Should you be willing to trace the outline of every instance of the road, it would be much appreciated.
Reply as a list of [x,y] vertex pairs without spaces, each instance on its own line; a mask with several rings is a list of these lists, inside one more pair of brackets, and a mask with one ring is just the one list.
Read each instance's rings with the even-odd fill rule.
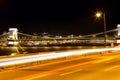
[[27,67],[12,67],[8,69],[1,70],[0,75],[0,80],[120,80],[120,56],[119,52],[115,51],[113,52],[107,52],[105,53],[84,55],[69,57],[56,59],[50,60],[41,61],[39,64]]

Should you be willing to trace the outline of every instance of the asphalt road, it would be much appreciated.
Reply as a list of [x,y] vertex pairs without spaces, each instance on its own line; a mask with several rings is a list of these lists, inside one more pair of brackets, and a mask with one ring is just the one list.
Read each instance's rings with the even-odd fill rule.
[[41,61],[39,64],[27,67],[23,67],[17,68],[15,66],[8,69],[1,70],[0,75],[0,80],[120,80],[120,52],[106,52],[108,53],[96,54],[90,55],[86,55],[70,57],[45,61]]

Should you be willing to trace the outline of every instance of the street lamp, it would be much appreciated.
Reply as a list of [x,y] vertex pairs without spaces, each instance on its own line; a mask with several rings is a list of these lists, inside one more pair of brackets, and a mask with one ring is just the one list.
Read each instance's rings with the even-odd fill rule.
[[104,46],[106,47],[107,46],[106,37],[106,23],[105,12],[97,12],[96,15],[97,18],[103,17],[104,25]]

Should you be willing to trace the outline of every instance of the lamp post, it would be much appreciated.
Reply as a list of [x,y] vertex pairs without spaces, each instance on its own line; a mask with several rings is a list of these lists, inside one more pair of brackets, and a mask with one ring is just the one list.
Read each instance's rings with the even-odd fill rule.
[[99,18],[103,15],[104,28],[104,46],[106,47],[107,46],[106,37],[106,22],[105,11],[104,13],[100,12],[97,12],[96,15],[97,18]]

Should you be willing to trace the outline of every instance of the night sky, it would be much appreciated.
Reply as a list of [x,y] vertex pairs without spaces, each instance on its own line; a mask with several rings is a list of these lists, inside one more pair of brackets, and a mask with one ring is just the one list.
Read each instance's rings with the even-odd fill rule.
[[115,29],[118,23],[119,25],[120,21],[120,2],[116,0],[74,0],[0,0],[0,32],[1,34],[6,31],[11,27],[18,28],[19,30],[19,32],[32,34],[35,33],[42,33],[44,32],[55,35],[68,35],[72,34],[77,35],[84,35],[101,32],[103,31],[103,19],[97,20],[95,17],[95,12],[100,10],[105,11],[106,17],[106,22],[107,30]]

